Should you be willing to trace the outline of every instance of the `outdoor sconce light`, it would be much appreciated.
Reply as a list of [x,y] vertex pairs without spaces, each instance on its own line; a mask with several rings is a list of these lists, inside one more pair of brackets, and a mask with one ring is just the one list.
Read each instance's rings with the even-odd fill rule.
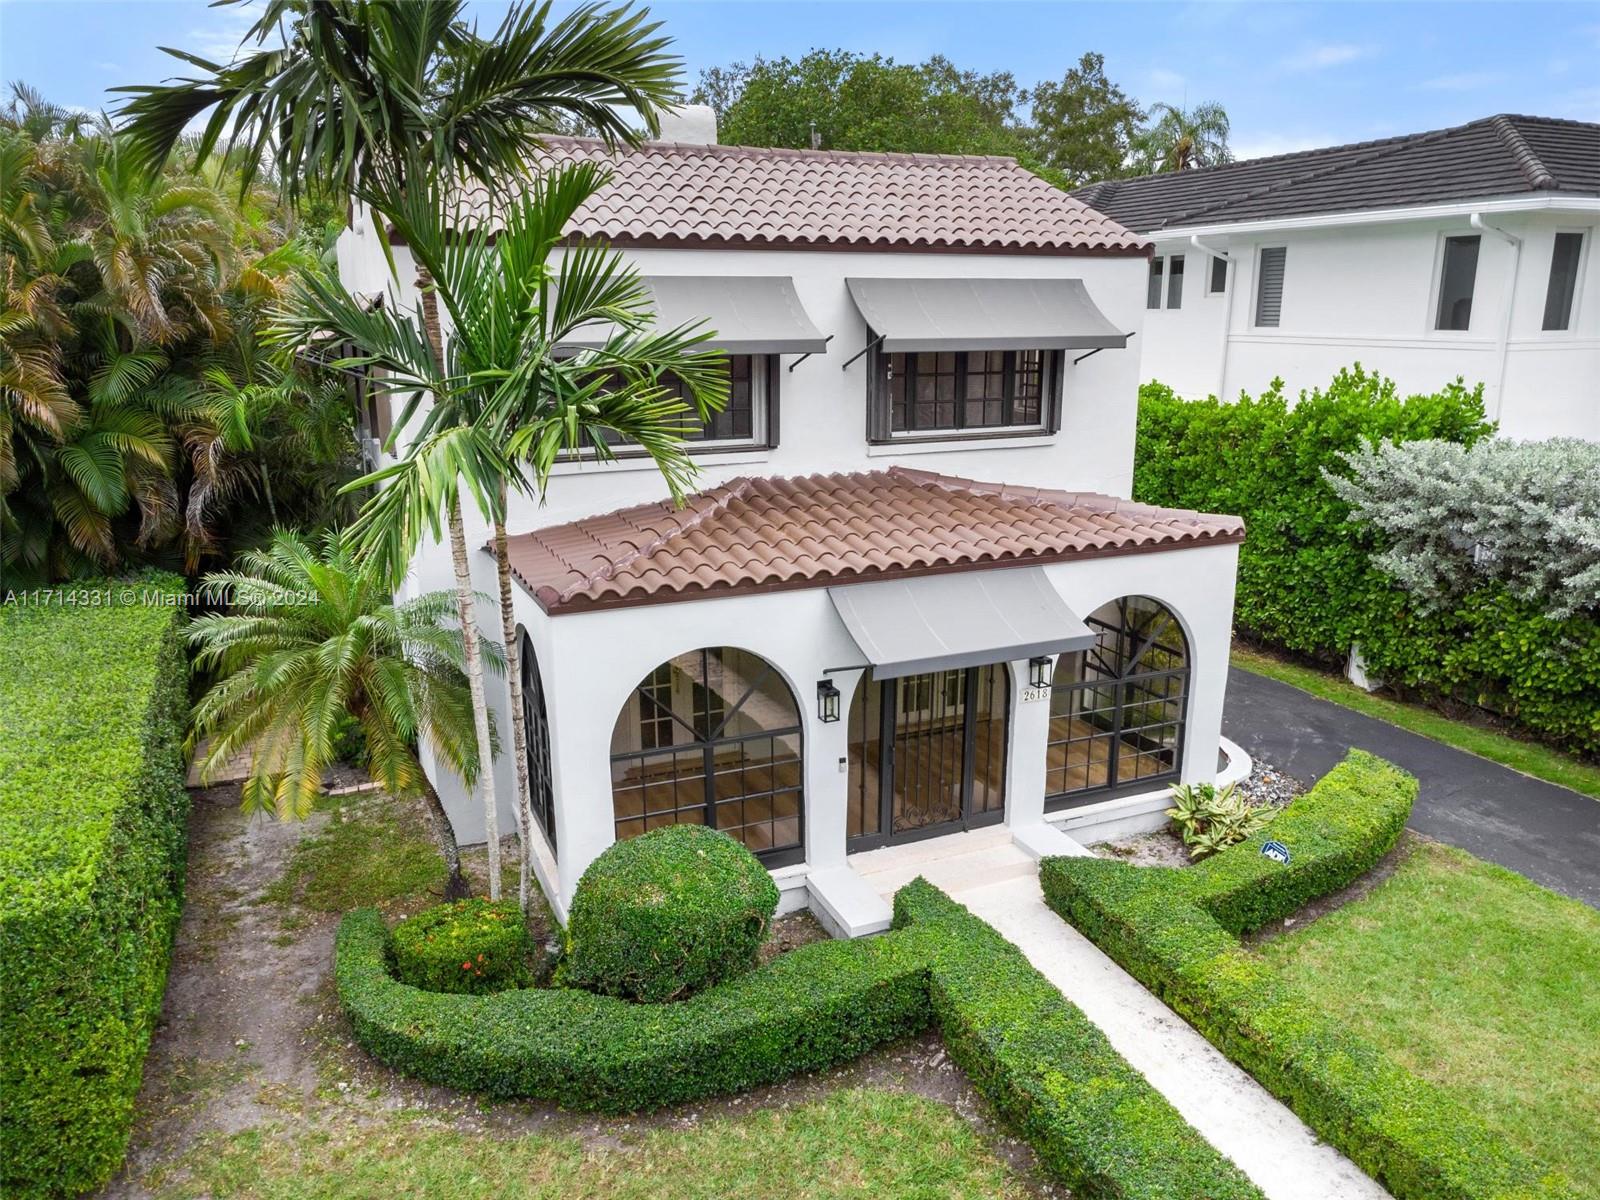
[[1051,686],[1051,675],[1052,661],[1049,656],[1036,656],[1029,659],[1030,673],[1029,678],[1030,686],[1036,688],[1042,688]]
[[831,680],[823,679],[817,683],[818,707],[818,714],[821,721],[825,723],[837,722],[840,718],[840,691]]

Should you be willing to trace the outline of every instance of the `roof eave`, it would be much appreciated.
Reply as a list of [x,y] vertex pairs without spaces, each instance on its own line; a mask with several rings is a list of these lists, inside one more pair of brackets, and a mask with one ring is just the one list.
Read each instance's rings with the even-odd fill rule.
[[1445,219],[1474,213],[1569,212],[1584,214],[1600,214],[1600,197],[1557,191],[1546,191],[1532,194],[1456,200],[1436,204],[1304,214],[1288,217],[1199,222],[1144,230],[1140,236],[1159,242],[1236,233],[1264,233],[1345,226]]

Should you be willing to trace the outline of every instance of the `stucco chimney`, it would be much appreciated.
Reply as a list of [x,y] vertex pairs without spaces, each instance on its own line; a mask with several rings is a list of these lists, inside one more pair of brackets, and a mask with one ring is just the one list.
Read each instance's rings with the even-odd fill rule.
[[718,144],[717,121],[715,111],[708,105],[691,105],[661,111],[659,141],[690,144],[713,145]]

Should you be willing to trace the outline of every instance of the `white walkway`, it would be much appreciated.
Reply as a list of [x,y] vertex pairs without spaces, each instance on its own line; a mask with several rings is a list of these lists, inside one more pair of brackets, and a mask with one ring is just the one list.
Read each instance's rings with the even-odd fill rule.
[[1099,1026],[1116,1049],[1217,1149],[1230,1158],[1273,1200],[1384,1200],[1389,1194],[1338,1151],[1324,1143],[1290,1111],[1044,903],[1034,862],[999,827],[852,856],[851,865],[885,897],[919,874],[935,883],[1019,947],[1039,971]]

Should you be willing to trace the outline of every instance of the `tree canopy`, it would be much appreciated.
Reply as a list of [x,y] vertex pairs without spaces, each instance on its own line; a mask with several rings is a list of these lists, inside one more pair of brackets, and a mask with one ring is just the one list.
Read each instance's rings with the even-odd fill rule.
[[1177,169],[1228,161],[1226,115],[1220,105],[1206,104],[1187,110],[1155,105],[1150,125],[1139,103],[1106,75],[1103,55],[1087,52],[1057,80],[1022,87],[1012,73],[963,70],[941,55],[916,64],[843,50],[814,49],[799,58],[758,59],[704,69],[690,101],[710,105],[718,115],[720,140],[730,144],[866,151],[1007,155],[1064,189],[1131,173]]

